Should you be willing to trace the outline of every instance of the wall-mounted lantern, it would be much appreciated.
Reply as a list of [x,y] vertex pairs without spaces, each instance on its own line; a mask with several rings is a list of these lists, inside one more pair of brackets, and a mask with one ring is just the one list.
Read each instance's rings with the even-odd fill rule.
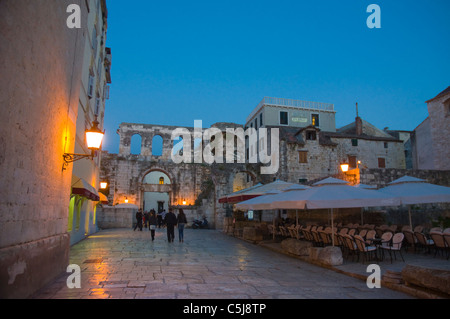
[[91,128],[92,129],[86,130],[85,134],[88,148],[91,150],[91,154],[80,154],[64,153],[63,156],[64,161],[63,166],[64,171],[68,165],[68,164],[79,160],[85,158],[89,158],[93,159],[95,155],[95,151],[98,151],[101,147],[102,142],[104,135],[104,131],[102,132],[98,127],[99,122],[97,121],[97,117],[96,115]]

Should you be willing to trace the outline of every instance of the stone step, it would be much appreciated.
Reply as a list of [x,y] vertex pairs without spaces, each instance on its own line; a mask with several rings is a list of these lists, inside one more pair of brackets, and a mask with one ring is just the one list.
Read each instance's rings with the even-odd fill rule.
[[389,270],[387,270],[385,274],[382,276],[382,280],[386,282],[398,284],[403,284],[404,282],[402,278],[401,272],[397,272]]

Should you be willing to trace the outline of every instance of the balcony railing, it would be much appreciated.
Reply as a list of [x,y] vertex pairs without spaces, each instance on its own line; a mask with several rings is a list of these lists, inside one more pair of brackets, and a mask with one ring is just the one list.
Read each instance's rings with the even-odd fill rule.
[[267,105],[273,106],[290,107],[305,109],[319,110],[324,111],[334,112],[334,104],[317,102],[290,99],[282,98],[268,97],[264,97],[262,100],[247,118],[248,123],[252,118],[259,110],[262,106]]

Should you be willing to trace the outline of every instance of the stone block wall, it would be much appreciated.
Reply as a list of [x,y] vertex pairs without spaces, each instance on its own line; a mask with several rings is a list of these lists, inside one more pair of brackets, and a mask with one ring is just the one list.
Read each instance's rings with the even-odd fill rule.
[[448,88],[446,94],[440,95],[427,103],[430,123],[430,128],[432,140],[431,140],[433,147],[433,159],[434,169],[441,170],[450,170],[450,91]]
[[[55,1],[50,5],[44,0],[27,1],[1,0],[0,6],[0,195],[0,298],[26,298],[36,290],[51,281],[68,266],[69,237],[67,233],[67,225],[72,169],[62,170],[64,152],[72,153],[74,149],[75,133],[81,78],[81,68],[85,39],[82,31],[66,28],[67,10],[70,0]],[[86,16],[86,6],[82,5],[82,17]]]

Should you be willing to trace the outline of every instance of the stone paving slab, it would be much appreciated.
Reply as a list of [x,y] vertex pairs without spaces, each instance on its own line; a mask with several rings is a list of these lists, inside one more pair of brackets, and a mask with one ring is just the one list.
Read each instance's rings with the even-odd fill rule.
[[305,299],[309,298],[342,299],[356,298],[365,299],[385,298],[390,299],[409,299],[410,295],[383,287],[379,289],[369,289],[364,281],[327,269],[310,264],[306,262],[224,234],[219,231],[185,229],[185,241],[168,243],[165,229],[157,229],[155,241],[151,242],[150,231],[135,231],[128,229],[113,229],[101,231],[72,246],[70,253],[70,264],[78,264],[81,268],[81,288],[68,289],[66,281],[70,273],[65,273],[52,283],[35,294],[32,298],[37,299],[233,299]]

